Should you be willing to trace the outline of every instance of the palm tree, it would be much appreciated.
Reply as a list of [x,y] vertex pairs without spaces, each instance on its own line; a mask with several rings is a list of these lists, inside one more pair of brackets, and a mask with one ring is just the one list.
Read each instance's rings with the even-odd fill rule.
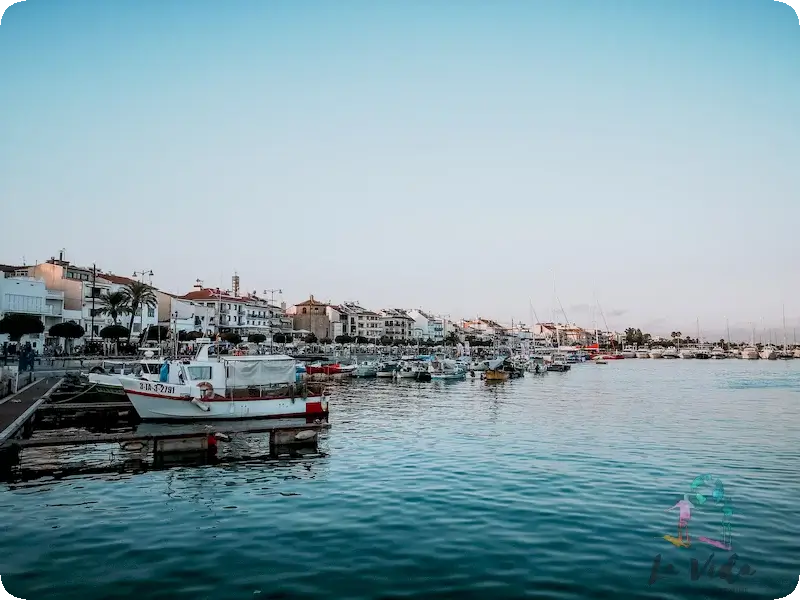
[[108,314],[116,325],[119,317],[130,312],[130,308],[127,297],[124,292],[117,291],[104,294],[98,298],[99,310],[101,314]]
[[130,339],[136,314],[139,309],[144,310],[145,307],[154,308],[158,305],[158,301],[152,287],[141,282],[133,281],[124,287],[121,293],[125,296],[130,312],[128,343],[130,343]]

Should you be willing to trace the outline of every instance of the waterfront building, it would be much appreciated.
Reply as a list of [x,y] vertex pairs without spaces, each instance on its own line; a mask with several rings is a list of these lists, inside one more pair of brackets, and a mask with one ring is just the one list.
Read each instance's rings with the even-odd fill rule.
[[[63,292],[47,290],[45,283],[42,279],[30,277],[7,277],[7,272],[0,272],[0,319],[10,314],[25,314],[38,317],[43,322],[44,330],[42,334],[29,334],[22,337],[20,344],[30,343],[34,350],[41,353],[47,345],[61,344],[61,340],[49,338],[48,333],[50,327],[63,321],[63,305],[64,297]],[[0,335],[0,346],[11,341],[8,335]]]
[[416,339],[425,340],[429,339],[439,343],[444,341],[445,333],[445,319],[438,317],[429,312],[421,309],[413,309],[405,312],[415,321],[412,330],[412,338]]
[[[184,308],[184,320],[191,313],[191,318],[200,317],[201,325],[208,332],[218,333],[235,332],[244,337],[258,333],[265,335],[268,339],[276,333],[292,333],[293,323],[291,316],[287,315],[283,307],[275,306],[265,299],[258,297],[255,293],[242,295],[218,288],[205,288],[199,283],[194,290],[177,299],[188,302],[196,308]],[[205,312],[201,311],[199,307],[205,307]]]
[[331,314],[328,310],[328,304],[315,299],[313,295],[310,295],[309,299],[290,307],[287,312],[292,315],[294,322],[294,326],[296,330],[304,330],[314,334],[318,340],[329,338],[331,334]]
[[400,341],[406,341],[412,339],[412,331],[416,321],[402,309],[385,309],[380,312],[382,319],[382,338],[388,338],[391,342]]

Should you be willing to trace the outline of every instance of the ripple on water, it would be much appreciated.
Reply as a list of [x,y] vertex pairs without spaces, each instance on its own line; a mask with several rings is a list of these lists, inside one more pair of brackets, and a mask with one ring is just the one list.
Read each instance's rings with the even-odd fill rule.
[[[123,595],[176,599],[218,596],[258,598],[513,598],[531,595],[575,600],[602,595],[639,598],[730,597],[729,584],[718,579],[690,580],[690,558],[704,563],[713,550],[720,563],[727,554],[696,542],[690,549],[677,549],[661,537],[675,532],[677,515],[664,511],[681,498],[693,478],[706,472],[723,479],[734,506],[734,544],[741,563],[750,563],[758,574],[745,583],[750,597],[773,598],[788,594],[797,582],[798,519],[800,406],[795,394],[800,377],[800,361],[628,361],[598,367],[583,364],[570,372],[489,386],[477,379],[449,385],[358,381],[336,387],[331,430],[322,443],[327,456],[279,463],[253,462],[127,475],[48,480],[10,486],[0,494],[1,571],[5,588],[18,597],[104,598]],[[722,526],[711,504],[694,511],[692,535],[718,536]],[[654,557],[658,553],[681,572],[648,586]]]

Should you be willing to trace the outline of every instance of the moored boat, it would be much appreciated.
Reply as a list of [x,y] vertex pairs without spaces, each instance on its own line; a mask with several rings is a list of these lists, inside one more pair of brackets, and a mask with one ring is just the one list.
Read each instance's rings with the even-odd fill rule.
[[741,359],[751,360],[755,360],[759,359],[759,354],[757,349],[753,346],[749,346],[742,349],[741,354]]
[[649,354],[651,359],[659,359],[663,358],[663,351],[660,349],[656,348],[652,348]]
[[139,416],[144,420],[204,420],[301,417],[310,418],[326,418],[328,413],[328,399],[323,388],[296,382],[296,370],[294,358],[285,355],[219,356],[209,360],[208,345],[203,345],[194,360],[173,360],[168,362],[169,370],[166,381],[152,381],[131,377],[121,377],[120,382]]
[[635,356],[638,359],[648,359],[650,358],[650,354],[648,350],[644,349],[640,349],[636,351]]
[[679,355],[677,351],[674,347],[667,347],[663,352],[662,358],[667,359],[678,359]]

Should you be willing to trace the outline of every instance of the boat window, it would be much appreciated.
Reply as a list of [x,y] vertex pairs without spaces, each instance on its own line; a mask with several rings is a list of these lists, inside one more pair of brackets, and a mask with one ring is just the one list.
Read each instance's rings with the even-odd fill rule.
[[208,380],[212,378],[212,366],[188,366],[187,369],[188,375],[191,380]]

